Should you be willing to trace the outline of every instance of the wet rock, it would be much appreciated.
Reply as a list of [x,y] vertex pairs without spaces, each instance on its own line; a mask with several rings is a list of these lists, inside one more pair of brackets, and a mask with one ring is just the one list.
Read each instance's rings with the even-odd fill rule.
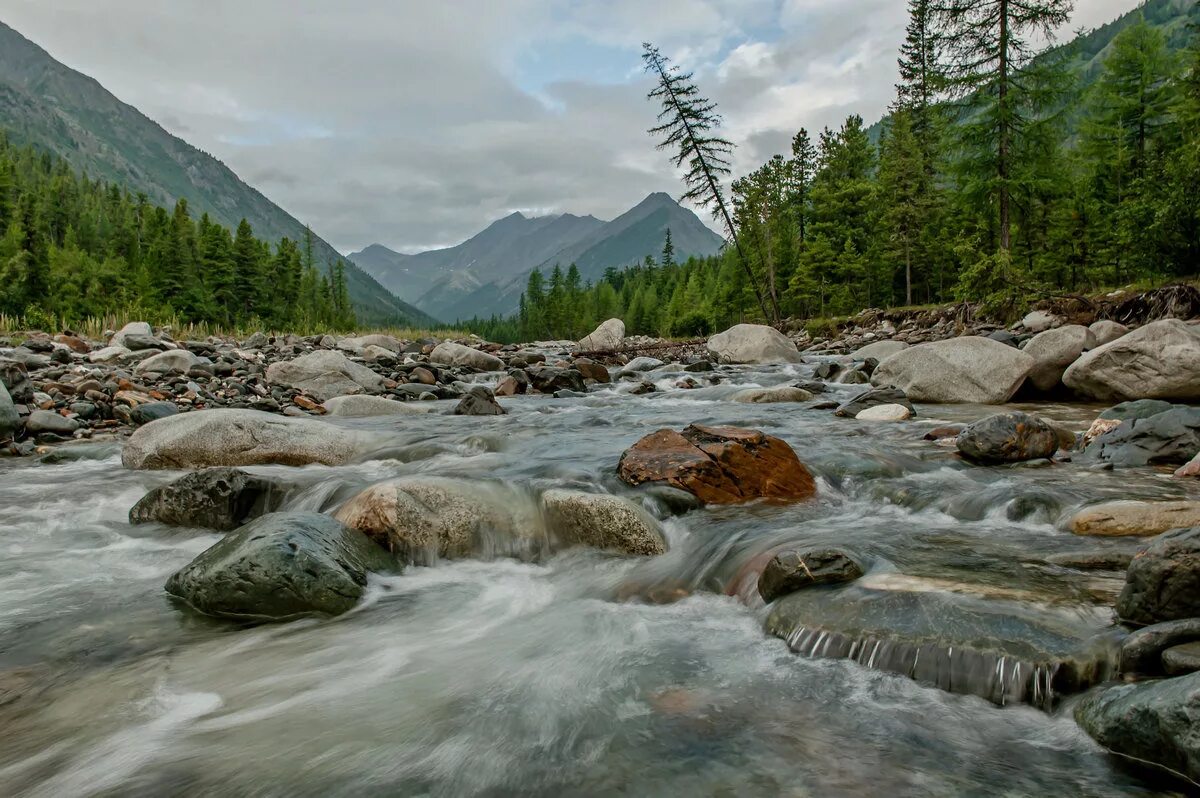
[[1183,643],[1200,640],[1200,618],[1185,618],[1149,625],[1137,630],[1132,633],[1122,641],[1119,656],[1119,670],[1124,675],[1141,678],[1159,676],[1164,673],[1163,653],[1168,649]]
[[874,421],[901,421],[911,419],[914,411],[903,405],[897,404],[883,404],[870,407],[860,412],[855,416],[855,420]]
[[433,349],[429,356],[429,361],[434,364],[450,366],[464,366],[476,369],[480,371],[498,371],[503,370],[504,364],[502,360],[494,355],[460,344],[452,342],[443,342]]
[[1143,466],[1155,464],[1183,464],[1200,452],[1200,407],[1179,407],[1145,418],[1122,422],[1118,427],[1095,438],[1082,455],[1089,461],[1105,461],[1117,466]]
[[1176,319],[1163,319],[1146,325],[1087,353],[1067,369],[1063,377],[1064,384],[1083,396],[1103,401],[1148,398],[1188,401],[1200,401],[1200,328]]
[[1145,419],[1173,409],[1178,406],[1169,402],[1155,399],[1141,399],[1120,403],[1101,412],[1098,419],[1124,421]]
[[813,380],[801,380],[793,384],[796,387],[810,392],[814,394],[823,393],[827,391],[827,386],[819,380],[811,379]]
[[850,357],[855,360],[863,361],[869,358],[881,362],[892,355],[909,348],[909,344],[902,341],[892,340],[885,340],[871,343],[858,349],[851,353]]
[[788,550],[777,553],[767,564],[759,578],[758,590],[764,601],[770,603],[780,597],[814,585],[840,583],[852,581],[863,575],[863,569],[849,554],[836,549],[810,549],[806,550]]
[[1148,501],[1120,500],[1089,506],[1079,511],[1069,521],[1071,531],[1080,535],[1109,536],[1151,536],[1173,529],[1196,525],[1200,525],[1200,501]]
[[1145,763],[1156,764],[1195,781],[1200,781],[1200,735],[1196,734],[1195,718],[1200,714],[1200,673],[1152,682],[1118,685],[1086,697],[1075,708],[1075,719],[1084,730],[1106,749]]
[[134,524],[156,522],[172,526],[198,527],[224,531],[232,530],[259,516],[276,510],[283,497],[283,488],[273,480],[252,475],[235,468],[210,468],[193,472],[147,493],[129,512],[129,523]]
[[721,363],[742,364],[799,363],[803,360],[794,343],[777,330],[764,325],[748,324],[738,324],[721,333],[712,336],[707,343],[707,350]]
[[638,494],[648,501],[648,507],[658,516],[673,515],[682,515],[703,507],[705,503],[694,495],[686,491],[663,484],[648,483],[638,487]]
[[957,437],[957,449],[966,458],[979,463],[1005,463],[1026,461],[1052,457],[1059,447],[1059,435],[1051,425],[1039,417],[1020,412],[1014,412],[994,415],[968,425]]
[[620,348],[625,336],[625,326],[622,320],[614,318],[604,321],[590,334],[578,342],[577,347],[578,351],[588,352],[593,351],[610,351]]
[[485,386],[475,385],[470,388],[453,410],[453,415],[469,415],[473,416],[494,415],[503,415],[507,412],[496,400],[491,390]]
[[542,393],[553,393],[560,390],[570,390],[585,394],[587,390],[583,375],[577,368],[561,368],[550,366],[531,366],[526,370],[531,386],[536,390]]
[[841,417],[855,418],[864,410],[881,405],[901,405],[915,413],[915,409],[903,391],[894,387],[889,386],[871,389],[839,405],[834,414]]
[[623,374],[627,373],[632,374],[649,371],[665,365],[663,361],[656,358],[645,356],[641,356],[635,358],[627,363],[622,369]]
[[901,389],[910,400],[920,402],[1002,404],[1010,400],[1034,366],[1033,358],[1020,351],[991,340],[975,336],[957,338],[917,345],[891,356],[874,371],[871,382],[878,387],[893,386]]
[[581,491],[554,489],[542,494],[542,504],[551,534],[566,545],[580,545],[631,554],[652,556],[664,553],[667,549],[665,537],[656,521],[633,503],[623,498],[607,494],[594,494]]
[[326,465],[341,465],[375,446],[374,436],[309,419],[288,418],[261,411],[242,409],[214,409],[181,414],[151,422],[137,429],[129,439],[122,452],[123,466],[133,469],[186,469],[216,466],[241,466],[265,464],[300,465],[319,463]]
[[416,415],[428,412],[429,408],[415,403],[401,401],[378,396],[360,395],[346,395],[332,398],[323,403],[322,407],[329,416],[335,417],[354,418],[396,415]]
[[1122,324],[1108,320],[1101,320],[1093,323],[1088,328],[1092,333],[1096,340],[1097,346],[1106,344],[1116,340],[1129,332],[1129,328]]
[[727,427],[709,427],[692,424],[680,433],[665,428],[644,437],[623,453],[618,466],[618,474],[627,484],[661,483],[687,491],[707,503],[739,503],[758,498],[795,501],[811,498],[816,491],[812,476],[784,441],[764,434],[760,431]]
[[1174,472],[1174,476],[1179,478],[1200,477],[1200,452],[1194,458]]
[[628,391],[629,395],[643,395],[657,392],[657,388],[654,383],[644,379]]
[[272,385],[288,387],[301,391],[320,402],[342,395],[381,391],[383,384],[382,378],[369,368],[352,362],[340,352],[329,350],[318,350],[291,360],[273,363],[266,369],[266,381]]
[[21,427],[21,419],[4,383],[0,383],[0,441],[14,436]]
[[132,408],[130,414],[130,420],[135,424],[140,426],[153,421],[175,415],[180,411],[172,401],[156,401],[137,405]]
[[685,372],[692,373],[703,373],[712,372],[714,369],[713,364],[707,360],[702,360],[685,365],[683,369]]
[[494,390],[494,395],[510,397],[516,395],[521,391],[522,387],[512,375],[505,375],[497,384]]
[[1065,552],[1050,555],[1045,558],[1046,562],[1064,567],[1080,570],[1125,571],[1132,560],[1134,553],[1116,550]]
[[1098,346],[1094,336],[1089,329],[1080,325],[1067,325],[1053,329],[1047,330],[1036,335],[1027,343],[1023,351],[1035,360],[1035,364],[1029,375],[1029,380],[1036,389],[1043,392],[1050,391],[1058,386],[1066,369],[1080,357],[1082,353]]
[[52,410],[34,410],[26,420],[25,425],[26,432],[32,435],[44,433],[49,433],[69,438],[80,426],[79,422],[62,416]]
[[338,615],[352,608],[364,593],[368,572],[393,570],[392,558],[358,531],[346,527],[330,517],[315,513],[278,513],[265,515],[229,534],[168,579],[164,589],[202,613],[224,617],[280,620],[306,614]]
[[1178,676],[1200,671],[1200,641],[1196,642],[1186,643],[1170,648],[1163,652],[1162,659],[1164,669],[1169,676]]
[[731,397],[731,401],[742,403],[764,403],[803,402],[811,400],[814,396],[804,389],[788,386],[781,386],[777,387],[745,389],[736,393]]
[[602,384],[610,383],[610,374],[606,367],[587,358],[576,358],[573,362],[574,367],[582,374],[585,379],[590,379]]
[[1116,609],[1120,618],[1134,623],[1149,624],[1185,618],[1200,617],[1200,526],[1165,533],[1153,540],[1134,557],[1126,574],[1126,583],[1117,601]]
[[954,439],[965,429],[964,425],[950,425],[948,426],[941,426],[930,430],[923,435],[923,440],[932,441]]

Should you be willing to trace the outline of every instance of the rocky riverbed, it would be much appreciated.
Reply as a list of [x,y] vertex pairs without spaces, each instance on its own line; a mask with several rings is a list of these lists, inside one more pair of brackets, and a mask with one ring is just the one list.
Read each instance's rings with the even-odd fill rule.
[[608,322],[585,340],[502,347],[479,341],[399,341],[381,335],[182,340],[136,324],[100,341],[32,333],[0,349],[0,433],[15,456],[0,461],[0,536],[0,782],[19,795],[220,793],[273,795],[510,794],[1157,794],[1200,779],[1191,708],[1200,685],[1200,466],[1200,327],[1172,318],[1123,329],[1042,314],[1012,328],[910,329],[878,318],[832,342],[743,324],[688,348],[626,338],[619,322]]

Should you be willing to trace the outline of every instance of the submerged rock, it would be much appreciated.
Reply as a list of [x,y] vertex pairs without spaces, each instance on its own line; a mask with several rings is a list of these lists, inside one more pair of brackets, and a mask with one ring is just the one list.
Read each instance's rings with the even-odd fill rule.
[[657,555],[667,551],[666,539],[657,522],[631,501],[609,494],[594,494],[576,490],[555,489],[544,492],[541,499],[550,533],[559,541],[568,545],[580,545],[638,555]]
[[915,414],[915,409],[903,391],[894,387],[888,386],[868,390],[841,404],[835,411],[836,416],[855,418],[862,412],[870,408],[882,405],[902,405]]
[[801,363],[803,359],[793,342],[777,330],[764,325],[750,324],[738,324],[721,333],[711,336],[707,343],[707,350],[721,363],[741,364]]
[[888,358],[872,373],[871,383],[878,387],[893,386],[901,389],[910,400],[920,402],[1002,404],[1010,400],[1034,366],[1034,360],[1023,352],[989,339],[975,336],[965,336],[911,347]]
[[1150,624],[1178,619],[1200,617],[1200,526],[1166,533],[1156,538],[1135,556],[1126,574],[1126,583],[1117,600],[1116,611],[1122,619],[1140,624]]
[[1021,412],[1013,412],[994,415],[968,425],[957,437],[957,449],[966,458],[979,463],[1003,463],[1018,462],[1052,457],[1060,445],[1059,434],[1049,423],[1039,417]]
[[1200,501],[1153,501],[1120,500],[1084,507],[1069,520],[1070,530],[1078,535],[1111,536],[1145,536],[1156,535],[1169,530],[1200,525]]
[[801,388],[785,386],[778,387],[745,389],[736,393],[731,397],[732,401],[740,403],[768,403],[801,402],[809,401],[813,398],[813,394]]
[[157,522],[172,526],[198,527],[224,531],[235,529],[253,518],[274,511],[280,504],[284,491],[276,481],[233,468],[217,467],[193,472],[149,492],[130,509],[129,520],[131,524]]
[[328,516],[315,513],[277,513],[266,515],[229,534],[168,579],[164,589],[204,614],[238,618],[284,619],[312,613],[336,615],[351,609],[363,595],[368,572],[394,569],[389,555],[359,532],[346,527]]
[[1176,319],[1164,319],[1150,323],[1081,356],[1063,375],[1063,382],[1081,395],[1099,400],[1122,400],[1149,398],[1189,401],[1200,401],[1200,328]]
[[841,583],[855,580],[863,575],[863,569],[849,554],[836,549],[784,550],[774,555],[764,568],[758,580],[758,591],[765,602],[769,603],[780,597],[813,585]]
[[340,352],[329,350],[318,350],[291,360],[271,364],[266,371],[266,379],[270,384],[285,386],[299,390],[321,402],[343,395],[361,393],[365,391],[376,392],[382,389],[382,378],[369,368],[352,362]]

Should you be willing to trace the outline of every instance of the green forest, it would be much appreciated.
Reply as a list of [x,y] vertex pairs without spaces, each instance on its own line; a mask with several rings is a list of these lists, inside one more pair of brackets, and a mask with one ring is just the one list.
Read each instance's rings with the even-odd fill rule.
[[353,328],[355,321],[347,291],[343,263],[335,263],[327,274],[314,263],[311,233],[300,243],[283,238],[274,246],[257,239],[244,219],[233,232],[205,215],[193,220],[183,198],[170,210],[150,204],[144,195],[133,196],[118,186],[74,173],[64,162],[33,148],[13,146],[0,130],[0,314],[22,319],[26,327],[63,328],[92,318],[138,318],[153,322],[205,322],[222,327],[269,327],[292,330]]
[[[516,318],[474,319],[465,326],[500,341],[581,337],[603,318],[622,317],[630,334],[690,336],[742,322],[824,318],[851,314],[865,308],[973,300],[997,318],[1011,318],[1037,298],[1195,276],[1200,266],[1200,15],[1195,3],[1153,0],[1133,15],[1061,46],[1036,52],[1034,45],[1069,20],[1069,0],[909,0],[909,23],[899,57],[900,79],[888,117],[874,129],[852,114],[835,130],[797,131],[789,154],[776,156],[731,184],[727,196],[716,180],[706,188],[695,165],[726,175],[731,144],[715,136],[720,117],[692,80],[647,45],[649,64],[662,67],[652,99],[663,99],[666,122],[655,129],[680,166],[690,166],[687,198],[726,218],[729,245],[720,256],[675,263],[670,242],[636,269],[608,271],[595,285],[581,285],[574,267],[531,275]],[[697,149],[673,133],[672,123],[682,118],[708,132]]]

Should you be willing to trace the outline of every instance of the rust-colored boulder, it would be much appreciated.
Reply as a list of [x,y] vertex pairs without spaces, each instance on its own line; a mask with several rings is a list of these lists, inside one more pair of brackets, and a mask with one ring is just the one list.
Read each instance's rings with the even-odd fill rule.
[[812,497],[816,491],[813,477],[786,442],[757,430],[689,425],[682,433],[667,429],[659,430],[644,437],[623,453],[618,466],[618,475],[632,486],[647,483],[665,484],[687,491],[707,503],[722,504],[739,503],[761,498],[783,501],[798,501]]

